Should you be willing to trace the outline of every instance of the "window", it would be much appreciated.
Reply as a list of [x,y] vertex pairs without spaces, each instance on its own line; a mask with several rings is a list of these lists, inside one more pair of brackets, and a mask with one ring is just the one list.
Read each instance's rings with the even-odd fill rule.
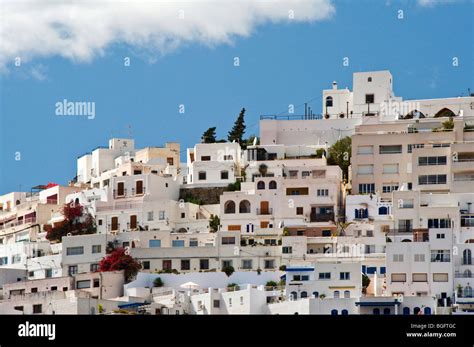
[[184,247],[184,240],[172,240],[172,247]]
[[151,239],[153,240],[149,240],[149,247],[152,248],[157,248],[161,247],[161,240]]
[[327,189],[317,189],[317,196],[328,196],[329,194],[329,190]]
[[222,237],[222,245],[234,245],[235,243],[235,237]]
[[427,273],[413,273],[412,276],[412,282],[426,282],[428,281],[428,277]]
[[291,254],[292,252],[292,247],[290,246],[286,246],[282,247],[282,253],[285,254]]
[[406,273],[392,273],[391,276],[391,281],[394,282],[406,282]]
[[261,181],[260,180],[257,184],[257,190],[264,190],[265,188],[265,182]]
[[95,263],[94,264],[90,264],[90,271],[93,272],[98,272],[100,267],[99,264]]
[[357,154],[360,155],[372,155],[373,153],[373,146],[358,146],[357,150]]
[[307,292],[306,291],[302,291],[300,294],[300,298],[307,298],[308,296]]
[[198,240],[196,239],[190,239],[189,246],[190,247],[198,247]]
[[309,281],[309,275],[302,275],[301,278],[302,281]]
[[154,219],[154,215],[153,211],[149,211],[147,214],[147,221],[153,221]]
[[36,288],[31,288],[31,293],[37,293],[38,292],[38,288],[34,287]]
[[294,275],[293,277],[293,281],[301,281],[301,275]]
[[221,171],[220,176],[222,180],[227,180],[229,177],[229,172],[227,171]]
[[162,263],[162,269],[165,270],[171,270],[172,268],[172,260],[163,260]]
[[402,153],[402,145],[380,145],[379,148],[379,154],[397,154]]
[[206,180],[206,172],[204,171],[200,171],[198,174],[198,179],[201,180]]
[[407,147],[407,151],[408,153],[412,153],[413,149],[424,148],[424,144],[408,144]]
[[450,262],[450,251],[448,250],[431,250],[431,262]]
[[232,298],[229,298],[228,303],[229,301],[229,307],[232,307]]
[[33,306],[33,314],[38,314],[42,313],[42,305],[40,304],[36,304],[34,305]]
[[325,106],[328,107],[332,107],[333,105],[333,100],[332,96],[327,96],[325,102]]
[[399,187],[398,183],[384,183],[382,187],[382,192],[385,193],[390,193],[399,189]]
[[91,286],[91,281],[89,280],[81,280],[76,282],[76,289],[81,289],[90,288]]
[[433,282],[448,282],[449,277],[448,274],[449,273],[433,273]]
[[224,213],[227,214],[231,214],[235,213],[235,202],[231,200],[228,200],[224,205]]
[[183,212],[181,212],[180,216],[183,220],[185,218],[186,214]]
[[440,218],[442,219],[436,218],[429,218],[428,221],[428,228],[433,229],[437,229],[442,228],[440,229],[446,228],[450,228],[451,226],[451,220],[446,218]]
[[368,77],[368,82],[372,82],[372,77]]
[[231,155],[224,155],[223,158],[224,161],[228,161],[233,160],[233,156]]
[[383,174],[397,174],[399,171],[399,164],[384,164],[383,167]]
[[73,276],[73,275],[77,274],[78,270],[78,266],[76,265],[72,265],[68,267],[68,274],[69,276]]
[[101,251],[101,245],[93,245],[92,248],[92,253],[100,253]]
[[[344,293],[344,298],[350,298],[350,292],[349,290],[345,290]],[[344,316],[344,311],[348,312],[346,311],[348,310],[343,310],[342,313]]]
[[251,205],[249,201],[248,200],[244,200],[239,203],[239,213],[250,213],[251,211]]
[[319,273],[319,279],[322,280],[326,280],[331,278],[331,273],[329,272],[325,272],[323,273]]
[[211,156],[201,156],[201,161],[210,161],[211,160]]
[[101,219],[98,220],[98,225],[101,226],[103,225],[103,220]]
[[303,207],[297,207],[296,210],[296,215],[302,215],[304,214],[303,209]]
[[418,184],[421,185],[440,184],[446,184],[447,182],[447,175],[420,175],[418,178]]
[[365,97],[365,103],[368,104],[374,103],[374,94],[366,94]]
[[231,264],[233,264],[232,260],[223,260],[222,263],[222,268],[226,268],[233,267],[233,265]]
[[208,270],[209,268],[209,259],[200,259],[200,270]]
[[270,181],[269,184],[269,188],[270,190],[274,190],[277,189],[277,185],[276,181]]
[[267,269],[273,269],[275,267],[274,264],[274,260],[265,260],[264,263],[264,268]]
[[181,270],[190,270],[190,260],[188,259],[182,259],[181,262]]
[[83,246],[80,246],[76,247],[68,247],[67,250],[67,254],[68,256],[77,255],[82,255],[84,252],[84,248]]
[[242,268],[245,269],[252,269],[252,260],[242,260]]
[[165,218],[165,211],[159,211],[159,220],[164,220]]
[[362,194],[374,194],[375,192],[375,184],[373,183],[366,183],[362,184],[359,184],[359,193]]
[[394,254],[393,257],[393,261],[396,263],[402,263],[403,261],[403,254]]
[[447,161],[447,157],[445,156],[433,156],[429,157],[419,157],[418,160],[418,165],[421,166],[443,165],[446,165]]
[[213,308],[220,308],[220,300],[213,300]]
[[150,268],[150,261],[143,261],[142,263],[144,271],[145,270],[149,270]]
[[51,291],[57,291],[58,287],[56,286],[52,286],[51,289]]
[[99,278],[95,278],[94,280],[93,278],[93,287],[96,288],[100,287],[100,282]]
[[333,292],[333,297],[336,298],[340,298],[340,292],[341,291],[337,290]]
[[401,209],[410,209],[414,207],[414,199],[399,199],[399,206],[397,206]]
[[350,272],[340,272],[340,280],[349,280],[350,278]]
[[437,235],[436,233],[436,238],[439,239],[445,239],[445,234],[443,233],[438,233]]
[[413,223],[411,219],[400,219],[398,222],[398,226],[399,232],[406,232],[411,233],[413,230]]
[[45,269],[45,277],[47,278],[51,278],[52,276],[52,269]]
[[415,254],[414,257],[414,261],[417,262],[425,262],[425,254]]
[[358,175],[369,175],[373,174],[373,165],[358,165],[357,172]]

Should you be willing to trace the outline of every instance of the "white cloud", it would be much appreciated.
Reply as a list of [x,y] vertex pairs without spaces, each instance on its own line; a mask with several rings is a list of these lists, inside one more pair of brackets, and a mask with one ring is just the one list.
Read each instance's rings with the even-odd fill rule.
[[418,4],[421,6],[426,7],[432,7],[436,5],[445,4],[450,4],[456,2],[456,0],[418,0]]
[[1,15],[0,46],[0,69],[4,69],[17,57],[21,57],[23,62],[42,57],[59,56],[79,62],[87,62],[105,53],[108,47],[113,44],[126,44],[141,50],[151,51],[155,54],[162,54],[174,49],[185,43],[197,43],[211,46],[230,43],[235,37],[249,37],[257,26],[269,22],[276,23],[289,21],[289,11],[294,11],[294,22],[309,22],[327,19],[336,11],[330,0],[199,0],[177,1],[163,0],[135,1],[111,0],[79,1],[75,0],[63,1],[35,0],[0,0]]

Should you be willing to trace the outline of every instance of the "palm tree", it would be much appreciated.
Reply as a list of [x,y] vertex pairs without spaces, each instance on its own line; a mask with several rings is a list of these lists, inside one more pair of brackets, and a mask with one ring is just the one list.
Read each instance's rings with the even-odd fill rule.
[[353,224],[355,223],[351,222],[343,222],[339,221],[337,224],[337,227],[339,231],[339,235],[341,236],[345,236],[345,232],[348,227]]

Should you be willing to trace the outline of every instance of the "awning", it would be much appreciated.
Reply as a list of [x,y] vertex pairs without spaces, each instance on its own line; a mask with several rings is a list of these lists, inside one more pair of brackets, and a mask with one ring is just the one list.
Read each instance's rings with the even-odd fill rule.
[[379,302],[375,301],[373,302],[356,302],[355,305],[358,306],[366,307],[369,306],[399,306],[401,303],[397,301],[387,302]]
[[117,306],[120,308],[128,308],[139,307],[145,305],[145,303],[140,303],[134,302],[136,303],[131,303],[121,304]]
[[297,268],[298,267],[292,268],[288,268],[287,266],[286,270],[287,272],[296,271],[294,272],[298,271],[296,272],[305,271],[312,271],[310,272],[314,271],[314,268],[305,267],[301,267]]

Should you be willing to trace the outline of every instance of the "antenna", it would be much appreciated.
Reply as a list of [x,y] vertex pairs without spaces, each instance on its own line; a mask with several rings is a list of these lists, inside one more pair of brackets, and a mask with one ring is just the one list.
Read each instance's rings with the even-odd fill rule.
[[130,139],[132,139],[132,127],[129,123],[128,128],[128,134]]

